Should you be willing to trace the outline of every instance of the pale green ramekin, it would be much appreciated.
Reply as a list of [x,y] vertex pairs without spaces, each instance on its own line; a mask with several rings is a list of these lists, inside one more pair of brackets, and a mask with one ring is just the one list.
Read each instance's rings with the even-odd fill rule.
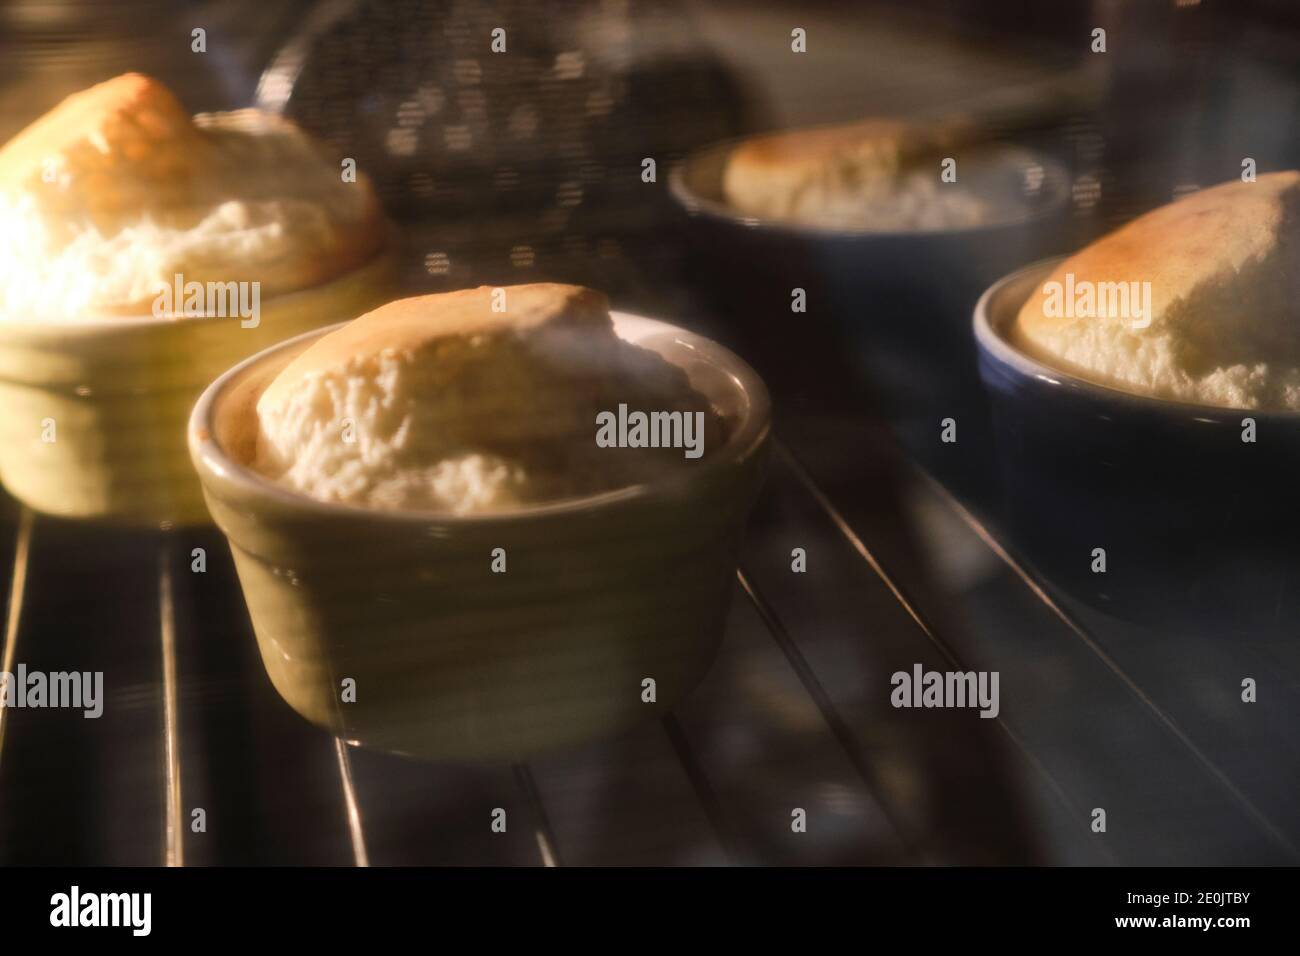
[[[665,712],[707,672],[723,632],[745,520],[760,487],[769,434],[769,395],[755,372],[720,345],[662,322],[615,314],[617,333],[681,366],[731,425],[726,444],[662,482],[495,515],[458,517],[435,513],[391,512],[322,503],[272,482],[246,466],[254,450],[232,425],[254,414],[255,400],[274,375],[324,331],[299,337],[245,361],[208,387],[194,410],[189,429],[190,448],[212,515],[229,540],[266,669],[279,694],[302,716],[352,742],[423,757],[478,760],[519,758],[616,731]],[[493,551],[505,549],[506,572],[492,571]],[[348,680],[354,682],[355,702],[341,699]],[[654,702],[646,702],[647,679],[654,682]]]
[[329,283],[262,301],[258,326],[243,328],[239,318],[94,318],[76,322],[0,319],[0,480],[12,495],[39,512],[66,517],[103,519],[128,525],[163,526],[207,523],[209,519],[185,444],[185,426],[194,402],[207,384],[239,361],[285,339],[362,312],[390,298],[395,280],[394,257],[386,254]]

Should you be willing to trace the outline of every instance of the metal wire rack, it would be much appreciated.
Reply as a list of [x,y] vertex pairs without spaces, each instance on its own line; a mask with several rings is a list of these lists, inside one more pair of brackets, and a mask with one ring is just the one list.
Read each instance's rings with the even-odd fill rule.
[[[1072,862],[1076,863],[1267,862],[1295,859],[1296,814],[1270,780],[1295,768],[1295,750],[1282,733],[1258,737],[1252,756],[1226,756],[1221,734],[1204,739],[1204,703],[1185,693],[1175,698],[1143,674],[1140,650],[1107,647],[964,506],[932,479],[906,468],[902,479],[957,548],[969,548],[991,571],[965,601],[991,605],[950,630],[950,597],[935,593],[905,540],[853,498],[848,505],[789,446],[781,445],[750,536],[723,652],[704,684],[674,714],[624,737],[523,766],[436,765],[357,750],[309,726],[279,701],[260,668],[232,572],[218,542],[205,535],[130,536],[90,531],[22,512],[5,526],[14,556],[3,660],[53,669],[75,644],[80,667],[106,670],[107,700],[99,721],[44,711],[0,711],[0,859],[21,862],[439,864]],[[983,722],[970,712],[910,714],[884,707],[889,672],[915,660],[932,667],[998,666],[1003,675],[1003,712]],[[1090,833],[1088,810],[1099,802],[1124,824],[1125,838]],[[988,625],[1007,616],[1038,648],[1032,659]],[[1110,719],[1047,720],[1085,698]],[[806,547],[809,572],[789,571],[790,542]],[[195,547],[209,546],[207,573],[189,570]],[[1028,690],[1055,672],[1061,685],[1045,696]],[[494,833],[489,824],[495,808],[507,810],[507,833]],[[796,807],[807,812],[807,833],[790,829]],[[207,828],[191,826],[200,808]]]

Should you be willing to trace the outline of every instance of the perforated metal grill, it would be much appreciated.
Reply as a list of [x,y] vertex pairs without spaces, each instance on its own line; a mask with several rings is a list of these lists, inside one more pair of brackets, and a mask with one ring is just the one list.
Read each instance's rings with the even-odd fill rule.
[[654,160],[658,179],[687,151],[744,130],[747,104],[734,79],[688,31],[669,28],[683,14],[674,4],[625,2],[536,4],[457,2],[331,2],[315,8],[262,77],[259,105],[283,110],[327,140],[374,180],[389,209],[408,228],[408,277],[434,288],[520,279],[533,275],[642,285],[677,268],[677,245],[663,239],[675,215],[660,186],[643,181],[644,160]]

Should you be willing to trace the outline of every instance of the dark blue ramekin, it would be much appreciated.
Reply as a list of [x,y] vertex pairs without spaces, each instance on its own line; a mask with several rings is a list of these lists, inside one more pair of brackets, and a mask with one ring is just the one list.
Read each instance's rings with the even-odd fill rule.
[[[1245,410],[1192,404],[1139,395],[1090,382],[1039,362],[1012,344],[1006,334],[1020,309],[1060,260],[1049,260],[1020,269],[991,286],[979,300],[973,317],[980,376],[990,396],[1001,476],[1003,518],[1017,548],[1064,593],[1120,617],[1158,626],[1209,628],[1221,631],[1295,630],[1300,603],[1300,509],[1296,501],[1300,466],[1300,412]],[[1096,548],[1105,550],[1105,572],[1094,571]],[[1254,420],[1255,442],[1243,442],[1247,418]]]
[[[777,386],[786,365],[796,361],[816,362],[832,350],[870,386],[896,425],[909,418],[930,422],[936,413],[980,392],[968,315],[983,289],[1021,263],[1064,248],[1071,204],[1070,178],[1064,166],[1041,151],[1011,144],[989,143],[961,159],[959,183],[974,194],[1016,213],[974,228],[891,231],[823,227],[744,216],[726,203],[721,186],[726,165],[738,142],[720,144],[690,156],[671,173],[671,192],[684,211],[696,287],[705,294],[724,336],[734,331],[737,344]],[[806,313],[791,312],[791,291],[797,287],[806,291]],[[807,338],[817,343],[803,358],[796,353]]]

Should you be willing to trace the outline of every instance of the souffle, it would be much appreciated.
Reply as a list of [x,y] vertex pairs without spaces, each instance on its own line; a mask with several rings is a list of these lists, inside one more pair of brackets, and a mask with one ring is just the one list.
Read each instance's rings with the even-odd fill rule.
[[256,401],[256,470],[305,495],[324,501],[372,508],[438,511],[460,515],[500,511],[635,485],[683,468],[723,442],[725,424],[680,369],[654,352],[622,341],[615,333],[605,296],[588,289],[556,283],[484,288],[393,301],[320,338],[283,368]]
[[957,126],[925,128],[894,120],[871,120],[849,124],[783,132],[753,138],[739,146],[730,156],[723,175],[723,196],[734,209],[748,216],[826,228],[877,231],[939,230],[972,227],[985,222],[992,214],[986,203],[958,184],[940,181],[941,159],[962,137]]
[[1021,308],[1011,336],[1013,342],[1040,361],[1088,380],[1143,395],[1197,404],[1246,409],[1300,410],[1300,171],[1261,174],[1254,182],[1235,181],[1205,189],[1143,215],[1061,263]]
[[81,320],[100,315],[148,315],[160,289],[176,282],[259,282],[261,298],[313,286],[353,270],[375,256],[384,241],[384,220],[374,192],[364,177],[345,182],[339,161],[293,123],[253,109],[190,116],[167,87],[146,76],[128,73],[71,96],[0,148],[0,318]]

